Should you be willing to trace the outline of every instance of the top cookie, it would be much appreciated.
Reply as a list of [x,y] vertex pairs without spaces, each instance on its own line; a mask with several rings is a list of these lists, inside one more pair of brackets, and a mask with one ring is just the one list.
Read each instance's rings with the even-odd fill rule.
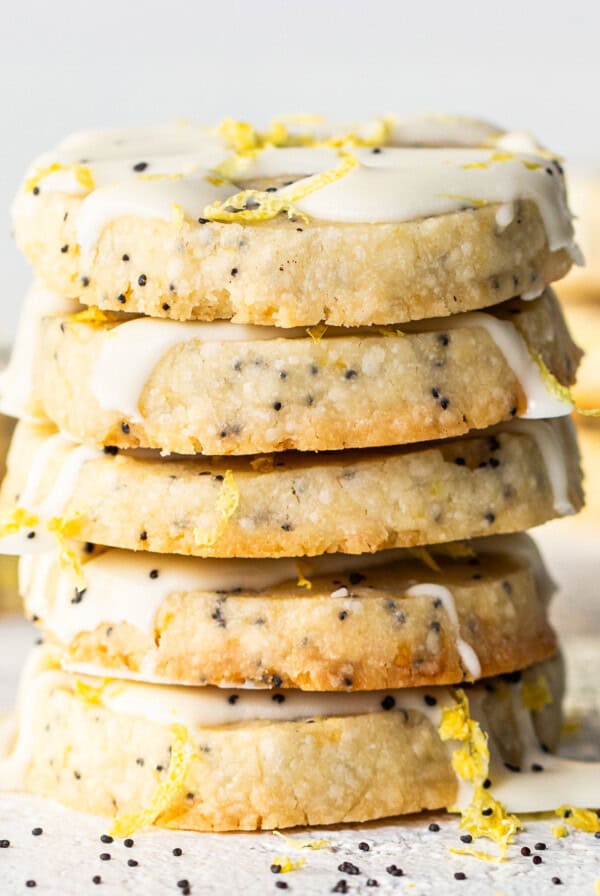
[[344,326],[399,323],[488,306],[520,294],[538,294],[544,285],[564,275],[577,255],[560,164],[522,135],[505,133],[480,123],[456,119],[420,119],[392,124],[387,119],[346,133],[295,131],[280,123],[265,135],[234,121],[212,129],[187,124],[155,129],[96,132],[72,136],[33,164],[13,208],[16,240],[43,280],[60,293],[106,309],[116,309],[181,320],[231,319],[238,322],[293,327],[325,323]]

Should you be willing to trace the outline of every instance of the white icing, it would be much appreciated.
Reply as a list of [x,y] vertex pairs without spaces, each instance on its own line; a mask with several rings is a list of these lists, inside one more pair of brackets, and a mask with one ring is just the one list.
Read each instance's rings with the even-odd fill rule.
[[246,325],[227,323],[178,322],[148,318],[140,318],[117,325],[103,333],[100,351],[92,371],[91,390],[102,409],[119,411],[133,422],[141,422],[143,418],[139,409],[139,400],[145,385],[157,364],[174,346],[194,341],[248,341],[306,337],[306,331],[301,328],[286,330],[268,326]]
[[[39,521],[35,526],[22,528],[15,533],[0,537],[0,554],[22,554],[37,553],[50,550],[56,546],[56,539],[44,524],[60,515],[72,496],[81,470],[85,463],[101,455],[100,450],[84,445],[76,445],[59,432],[42,441],[31,463],[27,482],[19,499],[19,506],[37,516]],[[65,455],[52,487],[43,499],[39,500],[40,487],[48,465],[55,453]],[[32,531],[36,532],[34,538],[27,537]]]
[[443,320],[423,321],[421,330],[448,330],[466,327],[481,328],[485,329],[503,356],[519,382],[527,400],[527,407],[521,417],[525,419],[534,419],[560,417],[569,415],[573,409],[572,403],[558,398],[547,389],[537,364],[531,356],[526,342],[512,323],[483,312],[469,312],[453,316]]
[[574,444],[575,440],[574,427],[572,420],[566,418],[557,423],[541,420],[534,420],[526,423],[519,420],[513,420],[504,427],[505,431],[512,431],[525,434],[533,438],[543,459],[545,468],[550,482],[554,499],[554,508],[560,516],[575,514],[576,510],[569,498],[569,480],[567,462],[567,444]]
[[430,583],[421,583],[407,588],[406,596],[429,596],[439,599],[443,605],[455,634],[457,648],[464,668],[472,679],[478,678],[481,674],[481,665],[476,652],[460,635],[460,625],[454,597],[451,591],[443,585]]
[[[382,152],[350,147],[359,163],[350,173],[298,201],[298,208],[310,216],[329,221],[373,223],[412,220],[456,211],[474,204],[499,202],[504,206],[520,199],[532,199],[539,208],[552,250],[564,248],[577,255],[563,181],[556,164],[536,154],[538,150],[531,140],[518,135],[503,135],[484,123],[443,116],[396,121],[388,140],[401,146],[388,146]],[[220,136],[207,128],[192,126],[90,133],[70,138],[35,162],[31,174],[57,161],[63,165],[82,162],[91,170],[96,186],[83,200],[77,223],[78,239],[85,254],[92,250],[106,224],[118,217],[129,215],[171,220],[173,203],[179,204],[191,219],[202,217],[204,206],[238,192],[235,183],[210,184],[203,175],[231,154]],[[312,176],[336,165],[336,151],[326,147],[269,148],[242,161],[239,178],[284,174]],[[61,170],[44,176],[41,189],[66,191],[80,196],[86,191],[72,170]],[[20,196],[20,209],[33,215],[35,196]],[[498,147],[517,153],[510,159],[495,162],[492,157]],[[150,174],[183,175],[178,178],[163,180],[145,179]],[[376,132],[369,122],[356,130],[365,136]],[[343,133],[343,129],[325,126],[325,134]],[[147,167],[143,173],[135,172],[134,165],[143,162]],[[488,142],[491,148],[474,148]],[[279,196],[290,190],[282,187]]]
[[26,295],[21,313],[15,341],[9,363],[0,376],[0,412],[7,415],[30,420],[34,420],[30,413],[30,406],[33,395],[33,367],[38,338],[39,319],[52,314],[73,313],[81,308],[77,301],[64,298],[46,288],[39,283],[35,283]]

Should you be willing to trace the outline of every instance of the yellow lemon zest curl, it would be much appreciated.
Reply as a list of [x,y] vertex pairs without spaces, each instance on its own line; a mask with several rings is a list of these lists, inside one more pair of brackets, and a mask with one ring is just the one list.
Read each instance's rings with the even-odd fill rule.
[[306,863],[306,859],[300,858],[294,860],[287,856],[277,856],[270,862],[271,868],[277,867],[279,869],[277,873],[287,873],[302,868]]
[[198,527],[194,529],[194,536],[195,544],[199,547],[212,547],[223,533],[230,519],[235,513],[239,505],[240,497],[240,492],[234,478],[233,470],[226,470],[219,494],[216,501],[215,510],[217,521],[214,527],[208,532],[204,532]]
[[553,699],[545,676],[540,674],[534,681],[525,679],[522,684],[521,693],[521,698],[524,706],[531,711],[536,711],[540,710],[545,706],[551,704]]
[[100,327],[107,323],[113,323],[121,320],[116,312],[109,311],[105,311],[94,305],[93,304],[81,311],[74,314],[70,315],[70,320],[75,323],[82,323]]
[[329,328],[324,324],[319,324],[314,326],[306,328],[306,333],[315,344],[319,343]]
[[441,569],[431,552],[424,547],[415,547],[409,549],[411,555],[422,562],[426,567],[436,572],[440,572]]
[[0,538],[15,534],[23,528],[31,528],[35,526],[39,523],[39,517],[25,508],[21,507],[16,507],[7,517],[0,522]]
[[70,540],[76,538],[79,534],[83,517],[79,514],[75,514],[71,518],[55,517],[49,519],[46,524],[47,528],[57,539],[59,548],[59,563],[66,570],[72,574],[79,588],[85,587],[86,582],[80,555],[70,544]]
[[538,367],[544,384],[549,392],[556,398],[570,404],[575,412],[583,416],[600,417],[600,408],[596,408],[590,409],[581,407],[575,402],[570,388],[560,382],[548,368],[541,356],[530,349],[530,355]]
[[[488,838],[497,843],[499,848],[499,858],[483,853],[476,856],[492,861],[505,856],[508,845],[513,842],[515,833],[522,829],[518,817],[508,813],[500,802],[493,797],[483,785],[488,776],[490,757],[486,734],[482,730],[478,722],[471,718],[468,699],[463,689],[454,692],[455,704],[443,708],[438,731],[442,741],[457,741],[462,745],[454,749],[451,760],[453,770],[458,777],[474,786],[472,798],[468,806],[459,810],[462,816],[460,826],[474,837]],[[466,851],[474,856],[476,851]]]
[[117,816],[112,825],[110,832],[112,836],[121,837],[126,837],[138,830],[151,825],[162,815],[167,811],[183,788],[186,777],[194,754],[188,730],[183,724],[173,724],[170,729],[172,737],[170,752],[170,762],[164,779],[160,781],[148,805],[136,813],[127,813]]
[[65,165],[55,162],[47,166],[36,169],[34,173],[24,181],[24,190],[27,192],[33,192],[45,178],[54,173],[60,171],[71,171],[74,175],[78,183],[88,191],[93,190],[95,185],[94,177],[90,168],[80,163],[76,163]]
[[308,590],[312,590],[312,583],[305,575],[305,573],[308,573],[308,567],[298,562],[295,563],[298,575],[297,584],[298,587],[302,587]]
[[235,221],[256,222],[271,220],[283,212],[290,218],[309,220],[295,208],[295,203],[316,191],[340,179],[351,171],[357,164],[356,158],[348,153],[343,153],[340,165],[310,177],[304,178],[283,191],[279,195],[257,190],[243,190],[220,202],[218,201],[205,207],[202,214],[205,219],[226,223]]
[[318,850],[330,848],[332,845],[331,841],[324,839],[296,838],[290,837],[277,830],[273,830],[273,834],[281,838],[287,848],[303,850],[303,849]]
[[557,809],[555,814],[571,826],[577,829],[590,833],[595,833],[600,831],[600,819],[595,811],[566,805],[563,805]]

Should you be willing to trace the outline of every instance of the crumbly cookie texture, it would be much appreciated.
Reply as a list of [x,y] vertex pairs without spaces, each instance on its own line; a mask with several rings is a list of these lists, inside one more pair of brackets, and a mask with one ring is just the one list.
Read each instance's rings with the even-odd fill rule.
[[[181,731],[164,724],[105,708],[94,686],[87,691],[64,677],[55,686],[41,691],[33,712],[27,719],[36,747],[26,774],[26,789],[58,800],[81,811],[145,820],[143,809],[154,804],[159,812],[151,821],[162,827],[198,830],[248,830],[354,822],[447,807],[457,799],[457,779],[451,767],[451,749],[442,742],[430,713],[397,708],[347,717],[317,717],[295,721],[240,722],[228,726],[188,729],[188,746],[181,748]],[[519,729],[506,697],[507,683],[496,679],[487,682],[485,714],[502,758],[514,764],[521,752]],[[555,699],[541,713],[533,713],[536,729],[544,731],[543,743],[552,750],[558,736],[561,716],[559,676],[547,673],[548,664],[527,671],[528,677],[543,674]]]
[[42,184],[33,209],[29,202],[16,202],[14,222],[17,242],[39,277],[58,293],[107,309],[124,310],[180,320],[232,319],[238,322],[284,326],[310,326],[323,322],[344,326],[399,323],[485,307],[547,284],[564,276],[572,265],[566,250],[550,251],[540,213],[532,201],[519,201],[512,222],[503,229],[497,223],[498,204],[402,223],[355,224],[315,221],[299,223],[283,218],[247,225],[188,221],[177,223],[139,217],[120,217],[105,226],[91,260],[77,251],[76,223],[82,198],[45,191]]
[[[567,498],[575,511],[583,502],[576,440],[571,425],[564,420],[520,422],[518,432],[505,423],[493,432],[404,449],[369,450],[308,456],[292,453],[254,458],[164,459],[121,452],[99,454],[82,465],[61,512],[65,520],[77,520],[77,538],[91,543],[154,552],[220,557],[267,557],[313,555],[335,552],[359,554],[394,547],[406,547],[530,529],[558,515],[551,474],[541,456],[537,439],[559,438],[564,444],[564,460],[557,455],[556,466],[567,463]],[[18,426],[9,461],[9,473],[0,493],[0,516],[7,517],[20,503],[36,455],[56,430],[22,423]],[[74,447],[64,441],[48,457],[34,497],[37,506],[48,495]],[[234,511],[225,518],[221,498],[225,490],[238,499]]]
[[[75,439],[98,445],[157,448],[166,453],[245,454],[293,449],[308,451],[391,445],[455,436],[518,416],[526,410],[524,390],[507,358],[487,331],[476,320],[444,329],[328,336],[231,342],[184,338],[165,352],[143,383],[129,384],[132,374],[125,363],[122,378],[104,402],[96,368],[103,351],[109,351],[114,329],[132,324],[83,320],[79,317],[56,316],[43,319],[36,368],[34,393],[50,419]],[[494,313],[515,325],[515,340],[519,333],[562,383],[571,383],[580,354],[571,341],[555,297],[549,292],[534,302],[511,301]],[[139,416],[131,411],[131,402],[137,402]],[[127,411],[105,409],[109,407],[129,406]],[[137,352],[133,368],[143,360]]]
[[[176,586],[156,603],[157,580],[173,568],[160,557],[147,554],[143,559],[115,549],[84,565],[87,590],[65,589],[57,555],[39,594],[25,590],[26,606],[45,631],[45,640],[57,643],[69,664],[92,663],[108,675],[131,674],[187,685],[274,686],[312,690],[367,690],[448,684],[509,672],[554,655],[557,641],[545,615],[548,596],[540,580],[539,559],[510,554],[510,544],[496,552],[477,551],[477,543],[457,546],[457,559],[437,551],[425,557],[434,569],[408,552],[389,552],[389,563],[312,577],[310,566],[299,565],[300,585],[294,580],[262,589],[188,590]],[[154,617],[140,619],[138,606],[127,609],[127,600],[156,605]],[[204,560],[179,560],[182,570],[196,567],[201,580]],[[111,606],[98,604],[100,586],[111,590]],[[475,653],[480,670],[464,659],[463,642]],[[101,561],[102,586],[90,572]],[[32,581],[40,574],[40,561],[34,559]],[[437,587],[441,585],[454,610],[448,608]],[[115,594],[122,594],[122,605],[115,611]],[[412,586],[421,584],[424,593],[411,593]]]

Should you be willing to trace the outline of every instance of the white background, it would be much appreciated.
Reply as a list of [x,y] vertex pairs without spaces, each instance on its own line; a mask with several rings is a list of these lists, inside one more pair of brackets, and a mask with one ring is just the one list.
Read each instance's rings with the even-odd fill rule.
[[556,152],[600,166],[600,119],[598,93],[600,82],[600,3],[596,0],[546,0],[293,0],[102,0],[94,4],[79,0],[0,0],[0,95],[3,123],[0,186],[2,289],[0,311],[0,339],[7,339],[14,329],[18,306],[30,275],[10,239],[9,204],[28,160],[72,130],[99,126],[164,122],[183,115],[212,123],[227,114],[263,120],[284,112],[322,112],[345,120],[385,112],[449,112],[483,116],[515,129],[530,128]]

